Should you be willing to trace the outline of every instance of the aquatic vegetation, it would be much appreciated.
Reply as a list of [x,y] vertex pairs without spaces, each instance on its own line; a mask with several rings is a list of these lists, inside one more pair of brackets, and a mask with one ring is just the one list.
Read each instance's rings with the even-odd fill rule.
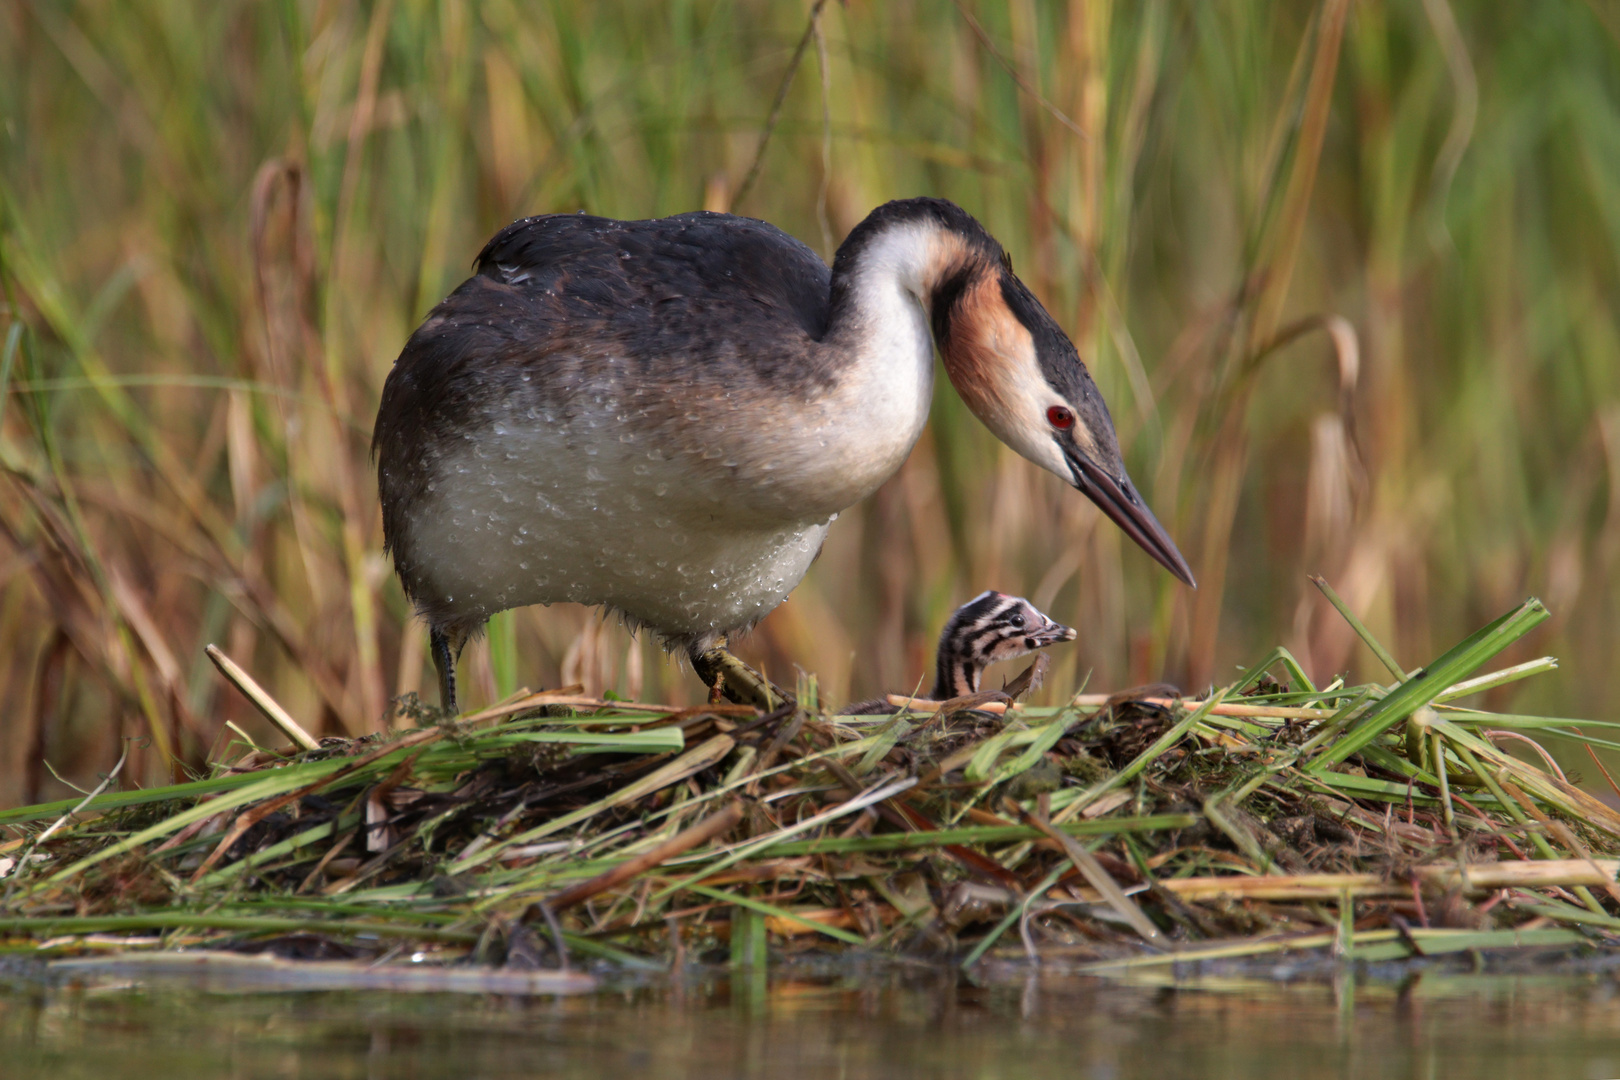
[[296,746],[237,746],[203,776],[177,787],[94,792],[80,800],[0,812],[5,889],[0,928],[15,945],[61,953],[93,946],[264,951],[295,957],[414,956],[418,962],[498,964],[518,970],[567,967],[569,956],[656,970],[693,958],[755,965],[816,951],[858,949],[971,966],[989,954],[1088,962],[1098,972],[1321,948],[1360,961],[1499,948],[1609,946],[1620,929],[1620,812],[1573,785],[1550,758],[1529,762],[1502,749],[1552,740],[1610,748],[1615,724],[1496,714],[1459,703],[1485,689],[1555,667],[1550,658],[1477,674],[1548,615],[1531,599],[1425,665],[1379,684],[1314,686],[1286,649],[1277,649],[1233,683],[1192,701],[1153,686],[1113,695],[1077,693],[1055,708],[969,697],[940,703],[895,696],[895,716],[846,716],[822,706],[814,678],[801,678],[795,699],[769,714],[741,705],[658,706],[587,698],[577,687],[527,693],[461,718],[404,700],[396,731],[300,748],[310,737],[240,669],[226,669]]

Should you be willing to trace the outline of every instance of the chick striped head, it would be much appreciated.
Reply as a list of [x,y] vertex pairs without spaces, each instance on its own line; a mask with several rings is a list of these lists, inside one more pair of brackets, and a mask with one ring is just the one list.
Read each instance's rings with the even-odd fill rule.
[[936,681],[932,695],[935,700],[944,700],[978,692],[983,671],[992,663],[1025,655],[1050,645],[1075,639],[1078,632],[1051,619],[1025,599],[991,590],[984,592],[956,610],[943,628],[938,648]]

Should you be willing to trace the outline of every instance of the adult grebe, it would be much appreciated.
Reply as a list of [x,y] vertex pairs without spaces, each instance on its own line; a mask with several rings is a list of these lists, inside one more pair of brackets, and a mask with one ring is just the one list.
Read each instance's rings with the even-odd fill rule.
[[1068,338],[1014,273],[1000,245],[965,211],[944,199],[916,198],[881,205],[849,234],[829,269],[809,247],[761,220],[704,212],[631,222],[581,215],[542,215],[507,225],[479,253],[472,276],[436,307],[406,344],[385,383],[374,434],[385,538],[406,593],[428,624],[444,707],[455,711],[454,661],[464,643],[500,610],[564,600],[603,606],[688,651],[702,675],[714,673],[721,638],[752,626],[784,600],[814,560],[833,518],[896,473],[923,429],[931,398],[935,344],[951,381],[969,407],[1004,443],[1078,488],[1178,579],[1193,585],[1191,570],[1127,477],[1107,407]]

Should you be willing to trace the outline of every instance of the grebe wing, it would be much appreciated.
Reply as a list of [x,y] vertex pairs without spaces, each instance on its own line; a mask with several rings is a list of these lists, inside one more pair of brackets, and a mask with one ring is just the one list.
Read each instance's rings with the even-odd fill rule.
[[580,214],[541,215],[514,222],[496,234],[474,260],[477,274],[555,302],[557,316],[589,322],[609,318],[620,331],[661,329],[677,338],[702,333],[712,336],[758,327],[777,336],[791,329],[818,340],[826,328],[831,271],[807,245],[764,221],[703,211],[650,220],[622,221]]

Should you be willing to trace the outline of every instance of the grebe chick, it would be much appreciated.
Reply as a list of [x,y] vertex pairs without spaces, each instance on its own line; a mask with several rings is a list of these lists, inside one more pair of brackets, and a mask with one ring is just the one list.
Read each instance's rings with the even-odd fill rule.
[[936,345],[950,379],[970,409],[1006,444],[1079,489],[1180,581],[1194,583],[1187,564],[1127,477],[1108,409],[1068,338],[1015,274],[1000,244],[960,206],[921,197],[881,205],[847,236],[830,268],[807,246],[765,222],[707,211],[642,222],[544,214],[507,225],[479,253],[473,275],[437,306],[407,342],[386,380],[373,434],[386,545],[408,598],[428,624],[443,706],[455,712],[454,662],[465,642],[497,611],[570,600],[604,607],[687,652],[705,678],[717,671],[724,636],[750,628],[783,601],[803,577],[837,514],[874,491],[900,468],[928,419]]
[[[1054,644],[1076,639],[1077,631],[1054,621],[1023,598],[988,590],[955,610],[942,631],[936,652],[936,676],[930,700],[945,701],[978,693],[983,672],[995,662],[1017,658]],[[855,704],[844,710],[845,715],[869,715],[899,711],[884,697]]]

